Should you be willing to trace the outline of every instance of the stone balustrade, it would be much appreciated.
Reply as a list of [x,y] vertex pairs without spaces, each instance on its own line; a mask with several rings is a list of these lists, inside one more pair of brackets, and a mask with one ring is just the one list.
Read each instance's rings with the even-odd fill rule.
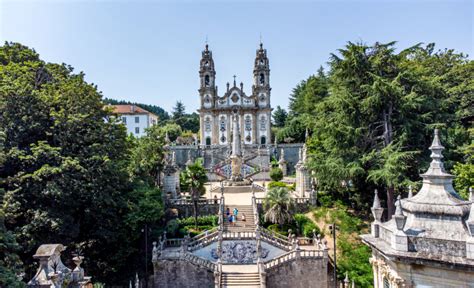
[[212,271],[218,271],[217,266],[216,264],[208,260],[198,257],[191,253],[185,252],[186,253],[181,253],[181,258],[184,259],[189,262],[201,267],[208,269]]
[[322,259],[327,256],[327,252],[326,254],[324,250],[292,250],[273,259],[265,263],[264,264],[265,270],[268,270],[284,264],[291,261],[302,258]]
[[207,233],[207,231],[196,236],[197,238],[192,238],[188,245],[188,251],[195,251],[201,248],[211,244],[213,242],[217,241],[218,239],[219,232],[217,228],[216,228]]
[[[170,205],[174,206],[175,205],[194,205],[194,203],[192,199],[180,198],[178,199],[169,199],[169,201]],[[216,205],[220,204],[220,199],[198,199],[197,201],[198,205]]]
[[238,240],[251,239],[255,239],[256,235],[256,233],[254,232],[242,231],[230,232],[232,231],[227,231],[222,233],[223,240]]
[[259,231],[261,239],[266,242],[285,251],[289,251],[293,248],[293,244],[289,239],[289,238],[283,235],[278,234],[264,228],[260,227]]

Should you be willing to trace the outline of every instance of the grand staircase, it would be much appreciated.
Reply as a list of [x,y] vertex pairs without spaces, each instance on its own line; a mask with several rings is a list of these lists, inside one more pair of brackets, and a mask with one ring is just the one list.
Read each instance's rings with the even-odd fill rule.
[[258,272],[254,272],[256,273],[223,273],[222,278],[222,287],[231,287],[235,288],[240,287],[256,287],[254,288],[260,287],[260,278]]
[[[238,208],[238,218],[235,224],[230,225],[226,215],[226,219],[224,222],[224,232],[255,232],[255,221],[253,213],[252,205],[240,205],[238,206],[228,206],[232,213],[234,208]],[[246,221],[242,221],[242,215],[245,214]]]

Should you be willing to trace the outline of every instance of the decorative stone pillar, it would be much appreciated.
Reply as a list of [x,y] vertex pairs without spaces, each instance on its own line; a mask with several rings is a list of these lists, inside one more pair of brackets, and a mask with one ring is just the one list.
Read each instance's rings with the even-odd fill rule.
[[177,198],[177,185],[179,185],[179,180],[176,179],[179,178],[178,168],[175,163],[175,153],[173,150],[172,154],[172,158],[173,159],[169,160],[169,157],[166,165],[163,172],[164,172],[163,187],[163,193],[165,194],[170,193],[172,198],[175,199]]
[[283,176],[287,176],[287,162],[285,158],[285,153],[284,149],[281,149],[280,156],[280,158],[278,162],[279,169],[283,172]]
[[375,193],[374,198],[373,205],[371,209],[374,219],[374,220],[371,224],[371,233],[373,237],[378,238],[379,236],[379,228],[381,221],[384,209],[381,207],[377,189],[375,189]]
[[403,215],[403,213],[401,205],[401,196],[399,195],[395,204],[396,208],[395,214],[394,216],[397,229],[392,235],[391,244],[392,248],[398,251],[408,251],[408,238],[403,229],[405,225],[407,218],[407,216]]
[[305,147],[302,147],[304,148],[299,150],[299,160],[297,164],[295,165],[296,173],[296,191],[300,196],[301,197],[305,197],[305,194],[311,192],[311,184],[310,180],[309,173],[305,165],[306,156]]

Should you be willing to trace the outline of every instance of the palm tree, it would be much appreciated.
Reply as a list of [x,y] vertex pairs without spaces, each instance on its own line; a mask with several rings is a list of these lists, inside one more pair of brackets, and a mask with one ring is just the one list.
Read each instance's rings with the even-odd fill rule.
[[193,164],[187,166],[183,172],[183,176],[182,178],[186,186],[189,187],[190,193],[192,197],[194,208],[195,228],[197,229],[198,205],[198,199],[205,191],[204,183],[208,181],[205,168],[203,167],[201,163],[198,158]]
[[266,196],[264,202],[265,213],[264,216],[265,220],[276,224],[281,225],[291,222],[292,218],[293,200],[290,195],[288,188],[284,187],[275,187],[270,190]]

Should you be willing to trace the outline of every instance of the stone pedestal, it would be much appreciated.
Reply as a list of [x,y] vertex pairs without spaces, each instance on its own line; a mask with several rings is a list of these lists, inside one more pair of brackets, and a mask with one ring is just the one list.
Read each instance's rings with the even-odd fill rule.
[[163,187],[163,191],[165,194],[170,193],[172,198],[175,199],[177,198],[177,175],[176,175],[178,171],[175,167],[171,166],[167,166],[164,172]]
[[396,250],[399,251],[408,251],[408,238],[406,234],[402,231],[398,230],[393,234],[392,233],[391,242],[391,247]]

